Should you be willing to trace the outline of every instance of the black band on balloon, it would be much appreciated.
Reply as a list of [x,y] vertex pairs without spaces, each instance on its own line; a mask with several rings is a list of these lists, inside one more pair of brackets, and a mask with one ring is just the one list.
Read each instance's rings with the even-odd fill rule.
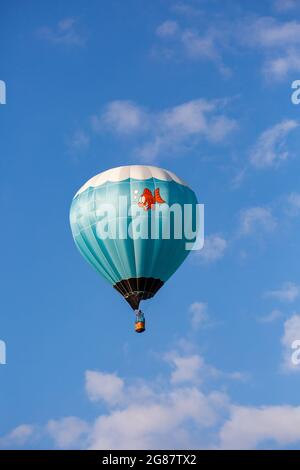
[[145,300],[150,298],[154,296],[161,287],[163,286],[164,282],[159,279],[151,278],[141,277],[139,278],[131,278],[124,280],[120,281],[113,286],[125,299],[130,305],[134,310],[139,308],[139,304],[141,300]]

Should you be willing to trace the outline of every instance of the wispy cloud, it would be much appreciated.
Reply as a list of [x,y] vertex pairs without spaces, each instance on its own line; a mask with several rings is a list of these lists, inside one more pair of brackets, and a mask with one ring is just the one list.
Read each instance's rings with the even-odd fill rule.
[[299,126],[296,120],[285,120],[264,131],[260,136],[254,147],[250,153],[250,161],[253,166],[259,169],[278,166],[279,163],[287,159],[290,155],[289,151],[286,148],[286,138],[290,133],[293,130]]
[[35,435],[37,431],[37,427],[29,424],[21,424],[15,428],[4,437],[0,438],[0,446],[3,448],[9,448],[12,446],[21,446],[26,443],[30,441]]
[[284,48],[288,46],[296,45],[300,43],[300,22],[295,20],[287,21],[280,21],[272,17],[260,17],[248,23],[247,29],[245,31],[245,40],[249,42],[252,46],[258,45],[264,48],[272,49],[273,48]]
[[260,316],[257,318],[258,322],[267,324],[275,322],[277,320],[283,316],[281,315],[283,315],[281,311],[277,309],[274,309],[268,314]]
[[175,13],[181,16],[184,16],[190,18],[194,18],[196,17],[204,14],[204,12],[200,9],[186,2],[179,2],[172,5],[171,10]]
[[[154,48],[155,53],[164,57],[174,57],[181,60],[204,61],[208,61],[213,63],[223,75],[230,76],[230,69],[224,65],[222,55],[223,46],[225,41],[224,34],[224,29],[219,29],[212,25],[199,28],[191,27],[182,28],[177,21],[171,20],[166,20],[156,28],[156,35],[163,41]],[[192,13],[193,9],[185,4],[185,9],[182,4],[173,7],[179,12],[179,8],[187,17],[195,16]],[[167,47],[168,54],[164,53]],[[196,17],[200,14],[196,12]]]
[[67,146],[70,152],[73,153],[80,153],[85,151],[89,148],[90,142],[90,136],[84,131],[80,129],[77,129],[67,140]]
[[274,0],[274,8],[279,12],[288,12],[295,9],[295,8],[299,7],[299,0]]
[[88,435],[90,431],[90,427],[88,423],[77,417],[72,416],[64,418],[57,420],[51,420],[47,423],[45,431],[55,442],[57,446],[61,449],[66,449],[76,448],[77,443],[83,441]]
[[[284,79],[292,72],[298,72],[300,68],[300,55],[298,51],[300,42],[300,22],[296,20],[283,21],[271,16],[248,15],[244,18],[236,19],[235,23],[230,23],[222,18],[207,19],[203,23],[203,15],[198,13],[192,14],[192,9],[186,4],[177,5],[177,11],[185,15],[184,27],[177,21],[169,19],[160,24],[156,29],[156,34],[160,41],[153,47],[154,55],[165,59],[197,61],[208,61],[215,65],[222,74],[227,77],[232,75],[232,71],[226,62],[230,54],[234,51],[244,51],[250,48],[262,56],[262,65],[261,69],[265,78],[269,81],[279,81]],[[297,4],[291,0],[278,0],[277,11],[289,11]],[[176,12],[176,5],[172,11]]]
[[290,216],[295,216],[299,215],[300,211],[300,193],[294,192],[290,194],[289,195],[287,199],[287,211]]
[[272,17],[261,17],[245,21],[240,27],[239,36],[241,43],[250,47],[260,48],[264,60],[262,69],[266,78],[271,80],[282,80],[292,71],[300,71],[300,57],[297,49],[300,43],[300,22],[295,20],[287,21],[280,21]]
[[158,26],[156,30],[156,34],[160,37],[171,37],[175,35],[178,31],[179,29],[178,24],[176,21],[172,20],[166,20]]
[[228,246],[227,240],[218,234],[211,234],[205,238],[204,245],[203,249],[195,253],[196,258],[202,262],[207,263],[211,263],[217,261],[223,257]]
[[200,327],[206,324],[207,324],[209,317],[208,312],[208,308],[207,303],[197,301],[192,303],[189,308],[189,311],[191,315],[191,324],[194,330],[196,330]]
[[285,282],[282,286],[276,289],[267,291],[264,295],[267,297],[274,298],[284,302],[292,302],[298,298],[300,294],[300,286],[292,282]]
[[285,53],[280,56],[270,57],[266,59],[263,67],[263,71],[266,77],[272,77],[280,81],[281,81],[290,75],[292,72],[297,73],[300,71],[300,55],[297,49],[293,48],[289,48]]
[[[293,157],[293,153],[288,149],[288,137],[299,125],[298,121],[294,120],[284,120],[265,130],[258,136],[257,140],[248,152],[248,158],[246,163],[239,169],[237,171],[231,182],[233,189],[239,188],[247,175],[251,169],[261,170],[276,169],[285,161]],[[293,201],[288,201],[288,205],[291,206]],[[296,195],[291,197],[295,197],[294,201],[296,204]]]
[[55,44],[59,44],[69,46],[83,46],[86,41],[85,35],[81,31],[77,19],[70,17],[62,20],[57,23],[54,27],[44,26],[37,30],[38,37],[51,43]]
[[239,235],[249,235],[254,233],[265,232],[270,232],[274,230],[277,226],[277,222],[272,213],[271,209],[263,207],[258,206],[242,210],[240,214]]
[[224,104],[220,101],[209,101],[201,99],[196,99],[179,105],[156,112],[148,110],[130,101],[114,101],[107,104],[99,115],[92,116],[92,127],[97,133],[110,132],[121,137],[129,137],[137,139],[134,148],[135,154],[145,161],[150,161],[161,155],[166,155],[173,153],[183,152],[196,146],[202,138],[216,144],[225,140],[237,127],[237,122],[233,119],[226,116],[223,111]]
[[149,119],[150,117],[144,109],[133,102],[125,100],[121,101],[117,100],[111,102],[106,105],[100,115],[93,115],[91,119],[93,130],[97,132],[103,132],[107,130],[121,136],[131,135],[135,135],[140,132],[147,130],[150,124]]

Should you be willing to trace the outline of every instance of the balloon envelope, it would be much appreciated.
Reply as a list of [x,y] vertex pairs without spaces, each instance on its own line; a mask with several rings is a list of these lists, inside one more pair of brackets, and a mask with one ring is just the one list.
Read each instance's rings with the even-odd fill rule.
[[[189,253],[185,245],[192,240],[185,235],[185,226],[187,222],[191,223],[195,216],[197,198],[187,184],[171,172],[157,167],[134,165],[110,169],[90,179],[76,194],[72,202],[70,214],[70,222],[74,240],[83,257],[112,285],[124,296],[133,309],[137,309],[141,300],[147,299],[153,296],[179,267]],[[188,205],[191,211],[181,222],[175,222],[175,212],[183,212]],[[169,210],[174,206],[174,211]]]

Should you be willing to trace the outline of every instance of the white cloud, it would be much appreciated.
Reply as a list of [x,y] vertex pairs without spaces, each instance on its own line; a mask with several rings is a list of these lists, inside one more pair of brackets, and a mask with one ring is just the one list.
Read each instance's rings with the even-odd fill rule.
[[[247,407],[232,404],[227,394],[214,389],[209,391],[206,383],[205,391],[200,388],[199,381],[207,378],[245,380],[245,375],[238,372],[226,374],[205,363],[204,359],[196,354],[181,356],[177,350],[164,357],[173,368],[169,380],[138,380],[135,386],[128,386],[124,380],[114,374],[106,374],[95,372],[95,380],[102,382],[102,376],[111,375],[119,379],[126,398],[116,405],[106,401],[107,409],[89,423],[74,416],[48,421],[36,439],[47,436],[53,440],[55,448],[124,449],[182,449],[221,448],[244,449],[275,445],[280,446],[300,443],[300,408],[286,405],[278,406]],[[7,435],[25,441],[32,437],[35,427],[23,424]],[[86,374],[86,390],[90,387],[90,375]],[[5,446],[12,447],[12,440],[4,442],[3,437],[1,443]],[[285,330],[294,330],[294,325],[290,324]],[[96,384],[96,399],[100,398]],[[300,325],[299,315],[295,327]]]
[[36,431],[36,427],[32,425],[28,424],[21,424],[12,430],[5,436],[0,439],[0,446],[4,448],[8,448],[21,446],[29,442],[33,438]]
[[60,21],[56,26],[52,28],[47,26],[42,27],[38,29],[37,33],[40,38],[54,44],[60,44],[70,46],[81,46],[85,44],[86,39],[84,35],[80,32],[78,27],[78,23],[76,19],[69,17],[71,18],[66,18]]
[[283,356],[282,367],[283,371],[288,372],[300,372],[300,364],[294,364],[292,360],[293,349],[292,347],[294,340],[300,340],[300,315],[295,314],[284,322],[284,333],[281,339],[281,343],[283,348]]
[[223,237],[217,234],[213,234],[205,238],[204,242],[204,246],[202,250],[198,251],[196,254],[197,258],[206,263],[214,262],[223,257],[227,248],[228,243]]
[[268,324],[273,322],[282,317],[282,313],[280,310],[276,309],[274,309],[268,314],[258,317],[257,319],[260,323],[264,323]]
[[252,46],[256,46],[258,45],[263,48],[271,49],[273,48],[278,49],[283,49],[287,46],[295,45],[300,43],[300,22],[294,20],[285,22],[277,20],[271,17],[261,17],[243,25],[244,29],[244,39]]
[[51,420],[47,423],[46,427],[46,431],[54,441],[58,447],[62,449],[75,447],[78,446],[79,442],[86,436],[89,430],[89,425],[84,421],[76,417],[71,416],[58,420]]
[[300,445],[300,407],[287,405],[267,406],[240,406],[231,404],[228,397],[225,393],[214,391],[205,394],[195,386],[185,387],[174,386],[168,392],[157,392],[149,401],[139,400],[137,394],[131,404],[121,409],[115,409],[96,418],[92,425],[73,417],[65,418],[55,421],[51,421],[51,426],[47,425],[49,434],[59,448],[122,449],[193,449],[209,448],[220,449],[248,449],[277,447],[281,448],[285,446]]
[[[300,71],[300,55],[297,50],[300,43],[300,22],[295,20],[282,21],[270,16],[249,16],[235,24],[225,22],[220,18],[212,22],[206,21],[205,25],[201,23],[195,26],[195,18],[199,17],[199,11],[192,14],[193,8],[185,4],[181,4],[173,6],[173,11],[183,14],[190,20],[190,26],[180,27],[177,21],[169,20],[163,23],[155,30],[160,39],[159,44],[154,47],[155,55],[165,58],[180,60],[184,59],[196,61],[201,60],[211,61],[224,76],[231,76],[231,71],[224,63],[223,54],[239,48],[242,52],[246,46],[261,52],[263,59],[262,71],[265,77],[271,82],[281,80],[287,77],[289,73]],[[289,11],[296,5],[293,0],[280,0],[274,5],[278,11]]]
[[115,100],[107,104],[100,116],[92,115],[92,126],[95,132],[102,132],[107,130],[120,135],[126,135],[135,134],[145,129],[148,125],[148,117],[146,112],[141,107],[130,101]]
[[166,110],[161,113],[159,119],[166,131],[171,131],[171,132],[191,135],[201,133],[208,133],[207,114],[214,111],[215,107],[214,103],[199,99],[190,101]]
[[140,146],[138,152],[143,158],[148,159],[154,158],[163,153],[167,154],[180,151],[184,151],[186,147],[190,148],[198,144],[200,139],[206,139],[214,142],[223,140],[235,130],[237,126],[236,121],[218,113],[218,103],[213,101],[209,102],[205,100],[200,99],[187,102],[161,112],[156,119],[153,138]]
[[300,55],[298,51],[294,48],[290,48],[282,55],[270,57],[267,58],[263,67],[263,71],[266,77],[275,80],[281,81],[287,77],[291,72],[300,72]]
[[179,15],[182,15],[187,17],[194,18],[203,14],[202,10],[198,9],[193,6],[183,2],[179,2],[175,4],[171,7],[171,8],[173,12]]
[[191,314],[191,322],[193,329],[197,329],[204,324],[207,323],[208,317],[208,311],[207,304],[203,302],[195,302],[190,305],[189,310]]
[[156,34],[161,37],[171,37],[175,35],[177,33],[178,29],[178,25],[176,21],[171,20],[167,20],[158,26],[156,30]]
[[263,70],[265,77],[271,82],[284,79],[290,71],[300,71],[299,53],[296,51],[300,43],[300,22],[294,20],[290,21],[279,21],[272,17],[261,17],[253,20],[249,19],[242,23],[238,35],[241,45],[247,45],[255,48],[259,47],[264,59]]
[[176,350],[174,350],[165,354],[164,358],[168,362],[172,369],[170,379],[170,383],[175,385],[186,384],[192,384],[194,385],[207,382],[210,380],[230,380],[244,382],[248,381],[250,377],[248,373],[238,371],[230,372],[222,371],[210,364],[208,364],[202,356],[194,352],[184,352],[183,354]]
[[70,151],[75,153],[87,150],[89,146],[90,142],[90,138],[87,133],[82,130],[76,130],[73,134],[68,140],[67,144]]
[[285,120],[281,122],[263,132],[260,136],[256,144],[250,154],[250,163],[257,168],[263,168],[277,166],[281,161],[286,160],[289,156],[289,152],[285,149],[286,138],[291,131],[298,127],[298,123],[294,120]]
[[287,201],[288,205],[287,210],[290,216],[297,216],[300,212],[300,193],[293,192],[295,193],[292,193],[288,196]]
[[[106,408],[90,422],[72,416],[49,420],[45,426],[41,426],[39,434],[35,431],[35,438],[40,445],[41,439],[51,439],[55,448],[68,449],[76,448],[105,449],[155,449],[206,448],[218,443],[217,427],[222,423],[229,410],[230,401],[227,394],[222,391],[211,389],[201,390],[200,384],[208,379],[244,380],[244,374],[237,372],[227,374],[206,363],[201,355],[186,351],[195,349],[195,345],[188,343],[184,339],[175,349],[160,357],[171,366],[171,374],[164,377],[160,375],[152,380],[139,379],[133,382],[124,380],[115,374],[109,374],[97,371],[87,371],[85,378],[85,388],[89,399],[93,402],[104,399],[102,404]],[[30,435],[36,427],[30,427],[30,433],[25,428],[22,434]],[[10,445],[9,441],[3,441],[3,446]],[[185,349],[185,353],[179,353],[181,348]],[[14,431],[8,435],[21,434]]]
[[[213,26],[199,30],[190,28],[180,28],[177,22],[169,20],[163,23],[157,28],[156,33],[162,40],[168,39],[168,52],[167,57],[173,57],[194,60],[205,60],[210,61],[216,65],[220,72],[226,75],[230,75],[230,70],[224,66],[221,54],[222,48],[224,41],[224,29],[218,29]],[[192,13],[192,8],[183,7],[183,5],[176,5],[172,8],[179,12],[184,13],[187,17],[194,16]],[[165,50],[165,42],[163,42],[156,50],[159,55],[166,57]],[[194,14],[199,17],[199,10]],[[174,39],[171,43],[170,39]],[[170,46],[172,52],[170,54]]]
[[245,165],[245,167],[238,169],[231,181],[232,187],[234,189],[236,189],[240,187],[245,178],[247,174],[247,168]]
[[182,34],[181,39],[184,47],[188,56],[193,59],[202,59],[204,58],[213,60],[217,60],[219,56],[216,46],[213,34],[207,34],[201,37],[196,31],[190,30],[185,30]]
[[239,231],[240,235],[249,235],[255,232],[260,232],[258,231],[267,232],[273,231],[276,227],[277,223],[275,218],[274,218],[270,209],[257,206],[259,207],[253,207],[246,209],[242,210],[240,214],[240,226]]
[[[199,355],[181,357],[178,353],[174,352],[164,357],[174,369],[167,383],[139,380],[135,386],[125,386],[124,393],[124,399],[117,407],[107,400],[108,409],[90,424],[75,417],[69,417],[58,420],[51,420],[46,426],[46,431],[59,448],[119,449],[124,449],[197,448],[207,445],[206,430],[216,425],[228,408],[228,398],[225,393],[217,391],[203,393],[196,384],[198,380],[198,373],[204,361]],[[98,381],[99,372],[95,372]],[[87,382],[91,376],[86,375]],[[205,365],[208,371],[211,366]],[[90,386],[86,382],[86,390]],[[116,377],[123,383],[123,379]]]
[[168,353],[166,356],[166,360],[171,364],[174,370],[171,375],[171,383],[178,384],[176,383],[190,382],[194,383],[200,380],[200,371],[204,366],[204,361],[202,357],[197,354],[192,355],[188,356],[182,356],[175,353]]
[[260,445],[266,444],[270,447],[270,441],[275,443],[280,446],[296,444],[300,442],[300,407],[284,406],[254,407],[233,406],[231,409],[231,416],[225,423],[220,432],[220,448],[225,449],[254,449]]
[[[201,447],[201,430],[215,425],[219,419],[219,410],[227,407],[227,396],[223,393],[215,392],[205,395],[198,389],[194,387],[183,388],[175,388],[168,392],[156,394],[155,401],[146,403],[138,400],[138,394],[133,403],[124,409],[114,411],[108,415],[100,416],[95,422],[93,431],[91,435],[89,448],[94,449],[157,449],[170,448],[175,449],[182,448]],[[189,428],[195,426],[198,431],[198,445],[192,442]]]
[[193,100],[163,111],[160,116],[160,121],[165,129],[177,133],[177,132],[185,134],[195,134],[204,132],[208,133],[208,125],[206,115],[215,109],[215,103],[200,99],[198,100]]
[[285,12],[290,11],[294,9],[298,6],[299,6],[299,0],[275,0],[274,5],[275,9],[279,12]]
[[218,117],[215,117],[211,120],[208,131],[208,138],[213,142],[222,142],[229,135],[236,130],[238,126],[236,121],[227,117],[223,115],[219,115]]
[[201,99],[197,99],[157,112],[147,111],[135,103],[128,101],[113,101],[106,106],[99,116],[92,116],[92,127],[97,132],[109,131],[120,136],[126,136],[139,137],[139,143],[135,148],[135,153],[144,160],[150,161],[162,154],[166,155],[181,152],[198,144],[202,138],[216,143],[225,140],[237,127],[236,121],[225,116],[221,111],[223,103],[216,101],[209,101]]
[[116,374],[104,373],[99,371],[95,371],[88,370],[86,373],[86,391],[88,396],[91,401],[96,401],[103,400],[109,404],[112,405],[119,403],[123,398],[123,394],[124,384],[123,380],[119,378]]
[[286,282],[279,288],[274,290],[266,291],[265,296],[277,299],[281,301],[292,302],[298,298],[300,293],[300,286],[299,286],[292,282]]
[[248,373],[237,371],[235,372],[227,373],[220,373],[220,375],[224,378],[228,378],[232,380],[243,382],[248,382],[252,376]]

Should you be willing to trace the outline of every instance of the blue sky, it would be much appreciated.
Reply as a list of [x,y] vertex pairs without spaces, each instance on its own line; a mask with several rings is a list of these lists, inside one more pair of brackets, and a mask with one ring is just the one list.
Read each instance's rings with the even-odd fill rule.
[[[0,365],[0,448],[300,448],[299,366],[291,365],[292,341],[300,338],[300,294],[299,257],[300,201],[299,178],[299,107],[291,103],[291,83],[300,77],[300,4],[299,0],[241,1],[88,1],[17,2],[2,2],[0,20],[0,79],[7,83],[7,105],[0,105],[2,279],[0,337],[7,344],[7,365]],[[69,225],[69,208],[73,195],[86,180],[109,167],[136,163],[163,166],[188,181],[205,207],[205,248],[198,255],[193,253],[155,298],[143,305],[148,319],[146,334],[134,335],[132,311],[120,296],[86,264],[75,249]]]

